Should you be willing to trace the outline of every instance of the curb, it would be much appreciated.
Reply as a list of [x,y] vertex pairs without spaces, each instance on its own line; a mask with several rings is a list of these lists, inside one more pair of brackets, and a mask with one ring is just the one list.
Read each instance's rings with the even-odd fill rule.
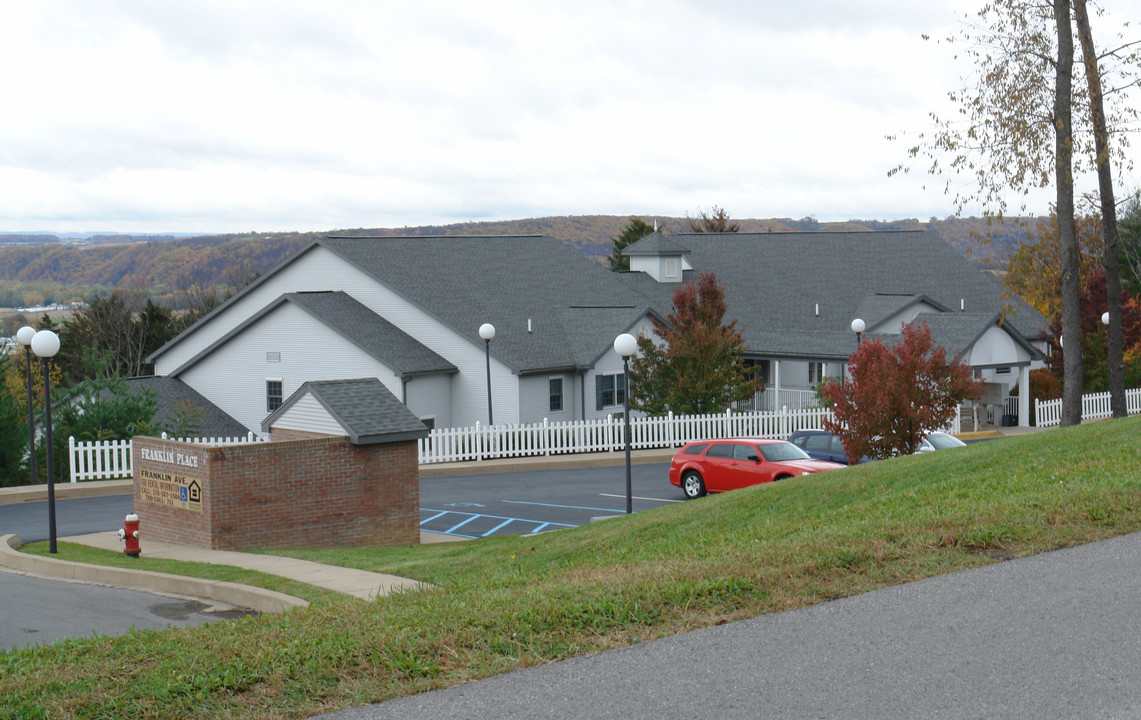
[[[123,494],[131,494],[133,490],[133,478],[119,480],[87,481],[80,483],[55,483],[55,496],[57,500]],[[0,505],[47,500],[47,485],[20,486],[0,488]]]
[[57,579],[79,581],[162,594],[181,595],[211,600],[241,608],[248,608],[266,613],[272,613],[310,605],[307,601],[274,591],[234,583],[174,575],[149,571],[85,564],[25,554],[16,550],[24,544],[17,534],[0,535],[0,567]]

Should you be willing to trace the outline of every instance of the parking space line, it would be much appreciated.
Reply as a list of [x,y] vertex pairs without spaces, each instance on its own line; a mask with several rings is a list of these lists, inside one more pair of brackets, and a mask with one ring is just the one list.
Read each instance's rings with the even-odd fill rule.
[[[657,498],[634,496],[631,499],[655,502],[670,503],[681,503],[685,502],[684,500],[670,499]],[[625,495],[621,495],[604,493],[600,493],[601,497],[625,498]]]
[[471,522],[481,516],[472,514],[472,516],[460,523],[447,530],[446,533],[449,534],[454,532],[465,525]]
[[495,527],[488,531],[483,534],[483,538],[493,534],[497,531],[515,521],[515,519],[507,519]]
[[[571,524],[548,522],[533,519],[515,518],[457,511],[428,508],[421,508],[421,512],[431,512],[436,514],[421,521],[420,526],[432,521],[448,515],[459,515],[467,518],[447,530],[435,531],[443,534],[472,539],[479,537],[488,537],[514,522],[526,523],[535,526],[531,533],[537,533],[549,527],[555,527],[572,528],[577,526]],[[498,525],[478,536],[455,532],[469,523],[482,519],[501,520]]]

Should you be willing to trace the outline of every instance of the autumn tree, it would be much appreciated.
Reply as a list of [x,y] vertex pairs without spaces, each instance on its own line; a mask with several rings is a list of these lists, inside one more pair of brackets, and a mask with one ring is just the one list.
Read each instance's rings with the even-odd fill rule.
[[734,321],[723,324],[726,308],[724,288],[711,273],[700,273],[696,284],[687,283],[678,287],[673,294],[673,311],[664,323],[654,319],[656,341],[648,337],[638,337],[639,353],[630,364],[631,406],[652,415],[659,415],[670,411],[681,414],[704,414],[724,411],[731,403],[751,398],[764,388],[762,379],[752,377],[742,361],[745,342]]
[[[1098,268],[1084,283],[1080,294],[1081,330],[1077,346],[1066,335],[1060,344],[1058,337],[1062,335],[1057,319],[1052,323],[1049,337],[1045,338],[1052,348],[1048,361],[1051,370],[1056,376],[1064,378],[1066,353],[1076,347],[1080,349],[1080,364],[1084,387],[1091,391],[1103,392],[1108,389],[1108,329],[1101,321],[1102,315],[1108,308],[1104,269]],[[1133,387],[1141,386],[1141,302],[1123,290],[1118,297],[1122,324],[1123,354],[1123,380]]]
[[717,233],[738,232],[740,228],[739,224],[730,222],[730,214],[723,208],[713,205],[709,212],[699,209],[697,218],[689,218],[687,213],[688,227],[692,233]]
[[[7,355],[7,370],[0,379],[4,382],[0,392],[6,392],[20,399],[25,406],[24,412],[26,416],[27,381],[28,373],[28,354],[23,347],[18,347]],[[44,364],[32,353],[31,360],[32,394],[34,411],[38,413],[42,412],[44,380],[43,371]],[[65,383],[63,373],[57,362],[51,362],[49,374],[53,388],[61,387]],[[58,331],[45,315],[36,329],[52,329]],[[26,424],[25,426],[25,442],[26,440]]]
[[0,487],[25,484],[28,482],[25,458],[28,445],[28,435],[26,395],[13,392],[11,388],[24,383],[9,382],[9,376],[17,374],[7,353],[0,352]]
[[622,251],[628,246],[653,233],[656,229],[639,218],[633,216],[618,236],[612,238],[612,252],[607,257],[611,271],[622,271],[629,270],[629,259],[622,255]]
[[77,314],[74,320],[62,328],[61,350],[57,360],[70,380],[75,383],[88,378],[127,377],[149,374],[151,367],[145,362],[148,356],[172,338],[183,326],[181,320],[175,317],[169,308],[157,304],[143,294],[117,291],[106,297],[95,299],[87,308]]
[[[1040,219],[1036,227],[1009,257],[1007,271],[1003,277],[1004,297],[1022,298],[1048,319],[1060,317],[1062,300],[1061,291],[1061,249],[1058,231],[1057,215],[1053,212],[1049,218]],[[1079,215],[1074,223],[1079,251],[1079,276],[1083,283],[1102,265],[1103,251],[1100,216],[1092,213]]]
[[900,340],[893,345],[885,345],[880,338],[866,338],[848,361],[849,378],[843,382],[829,378],[820,389],[821,396],[832,403],[833,419],[824,421],[824,427],[841,438],[849,457],[883,458],[917,452],[925,433],[945,427],[954,417],[962,401],[981,397],[982,382],[973,380],[970,368],[957,357],[948,360],[945,347],[935,345],[926,322],[904,324]]
[[[1136,50],[1128,50],[1137,43],[1120,44],[1103,55],[1098,54],[1092,35],[1086,0],[1073,0],[1074,20],[1081,48],[1082,62],[1087,82],[1089,115],[1094,143],[1094,164],[1097,171],[1104,240],[1104,271],[1109,322],[1107,330],[1107,354],[1108,382],[1113,417],[1127,417],[1124,375],[1124,348],[1120,267],[1116,205],[1112,174],[1113,157],[1110,145],[1108,120],[1106,114],[1107,93],[1114,94],[1134,84],[1136,69],[1141,63],[1141,57]],[[1105,88],[1102,81],[1104,72],[1100,64],[1107,59],[1129,69],[1125,74],[1132,80],[1119,88]],[[1119,95],[1119,106],[1134,119],[1138,113],[1129,103],[1121,103]]]
[[1119,220],[1119,257],[1123,287],[1133,296],[1141,296],[1141,195],[1135,193],[1129,200]]
[[[986,3],[971,22],[947,42],[956,44],[959,53],[974,63],[976,73],[961,89],[948,93],[958,110],[950,119],[931,114],[936,128],[930,136],[924,133],[908,152],[912,158],[922,155],[932,160],[927,172],[937,176],[944,173],[944,160],[950,174],[969,176],[974,182],[961,190],[947,180],[946,191],[954,196],[958,213],[969,202],[982,202],[989,214],[1004,215],[1010,192],[1025,198],[1032,190],[1054,185],[1061,261],[1062,332],[1077,335],[1079,323],[1078,297],[1080,284],[1074,214],[1073,170],[1075,153],[1090,159],[1088,134],[1074,133],[1074,42],[1070,0],[996,0]],[[1080,357],[1071,357],[1064,387],[1062,425],[1077,425],[1081,416]],[[901,164],[888,174],[908,170]],[[1077,93],[1077,102],[1082,103],[1086,94]]]

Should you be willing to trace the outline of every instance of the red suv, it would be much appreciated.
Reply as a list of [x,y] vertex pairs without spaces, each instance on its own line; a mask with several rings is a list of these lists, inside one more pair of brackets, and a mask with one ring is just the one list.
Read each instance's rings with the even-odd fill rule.
[[813,459],[805,452],[791,443],[780,440],[738,438],[692,442],[682,447],[672,458],[669,473],[670,483],[682,489],[687,499],[699,498],[709,492],[720,492],[782,479],[842,468],[842,464]]

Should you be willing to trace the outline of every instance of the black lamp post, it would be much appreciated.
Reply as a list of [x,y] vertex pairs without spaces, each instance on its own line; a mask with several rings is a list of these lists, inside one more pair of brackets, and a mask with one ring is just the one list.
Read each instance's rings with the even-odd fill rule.
[[860,318],[856,318],[851,323],[851,330],[856,334],[857,340],[857,345],[859,346],[862,340],[862,334],[866,327],[865,321]]
[[37,480],[36,469],[34,419],[32,358],[31,343],[36,333],[35,329],[29,326],[24,326],[18,331],[16,336],[18,343],[24,346],[25,350],[27,397],[29,433],[29,466],[32,485],[36,484]]
[[488,400],[488,411],[489,425],[493,425],[492,398],[491,382],[490,359],[490,341],[495,337],[495,327],[489,323],[483,323],[479,329],[479,335],[485,342],[485,350]]
[[46,444],[45,448],[49,521],[49,552],[53,554],[57,553],[57,542],[53,462],[53,448],[50,389],[50,370],[51,358],[58,353],[60,346],[59,335],[49,330],[42,330],[34,334],[31,343],[31,349],[40,358],[44,377],[44,405]]
[[614,349],[623,358],[624,408],[624,430],[626,485],[626,514],[632,514],[631,441],[630,408],[629,359],[637,352],[637,341],[633,336],[627,333],[623,333],[614,340]]

